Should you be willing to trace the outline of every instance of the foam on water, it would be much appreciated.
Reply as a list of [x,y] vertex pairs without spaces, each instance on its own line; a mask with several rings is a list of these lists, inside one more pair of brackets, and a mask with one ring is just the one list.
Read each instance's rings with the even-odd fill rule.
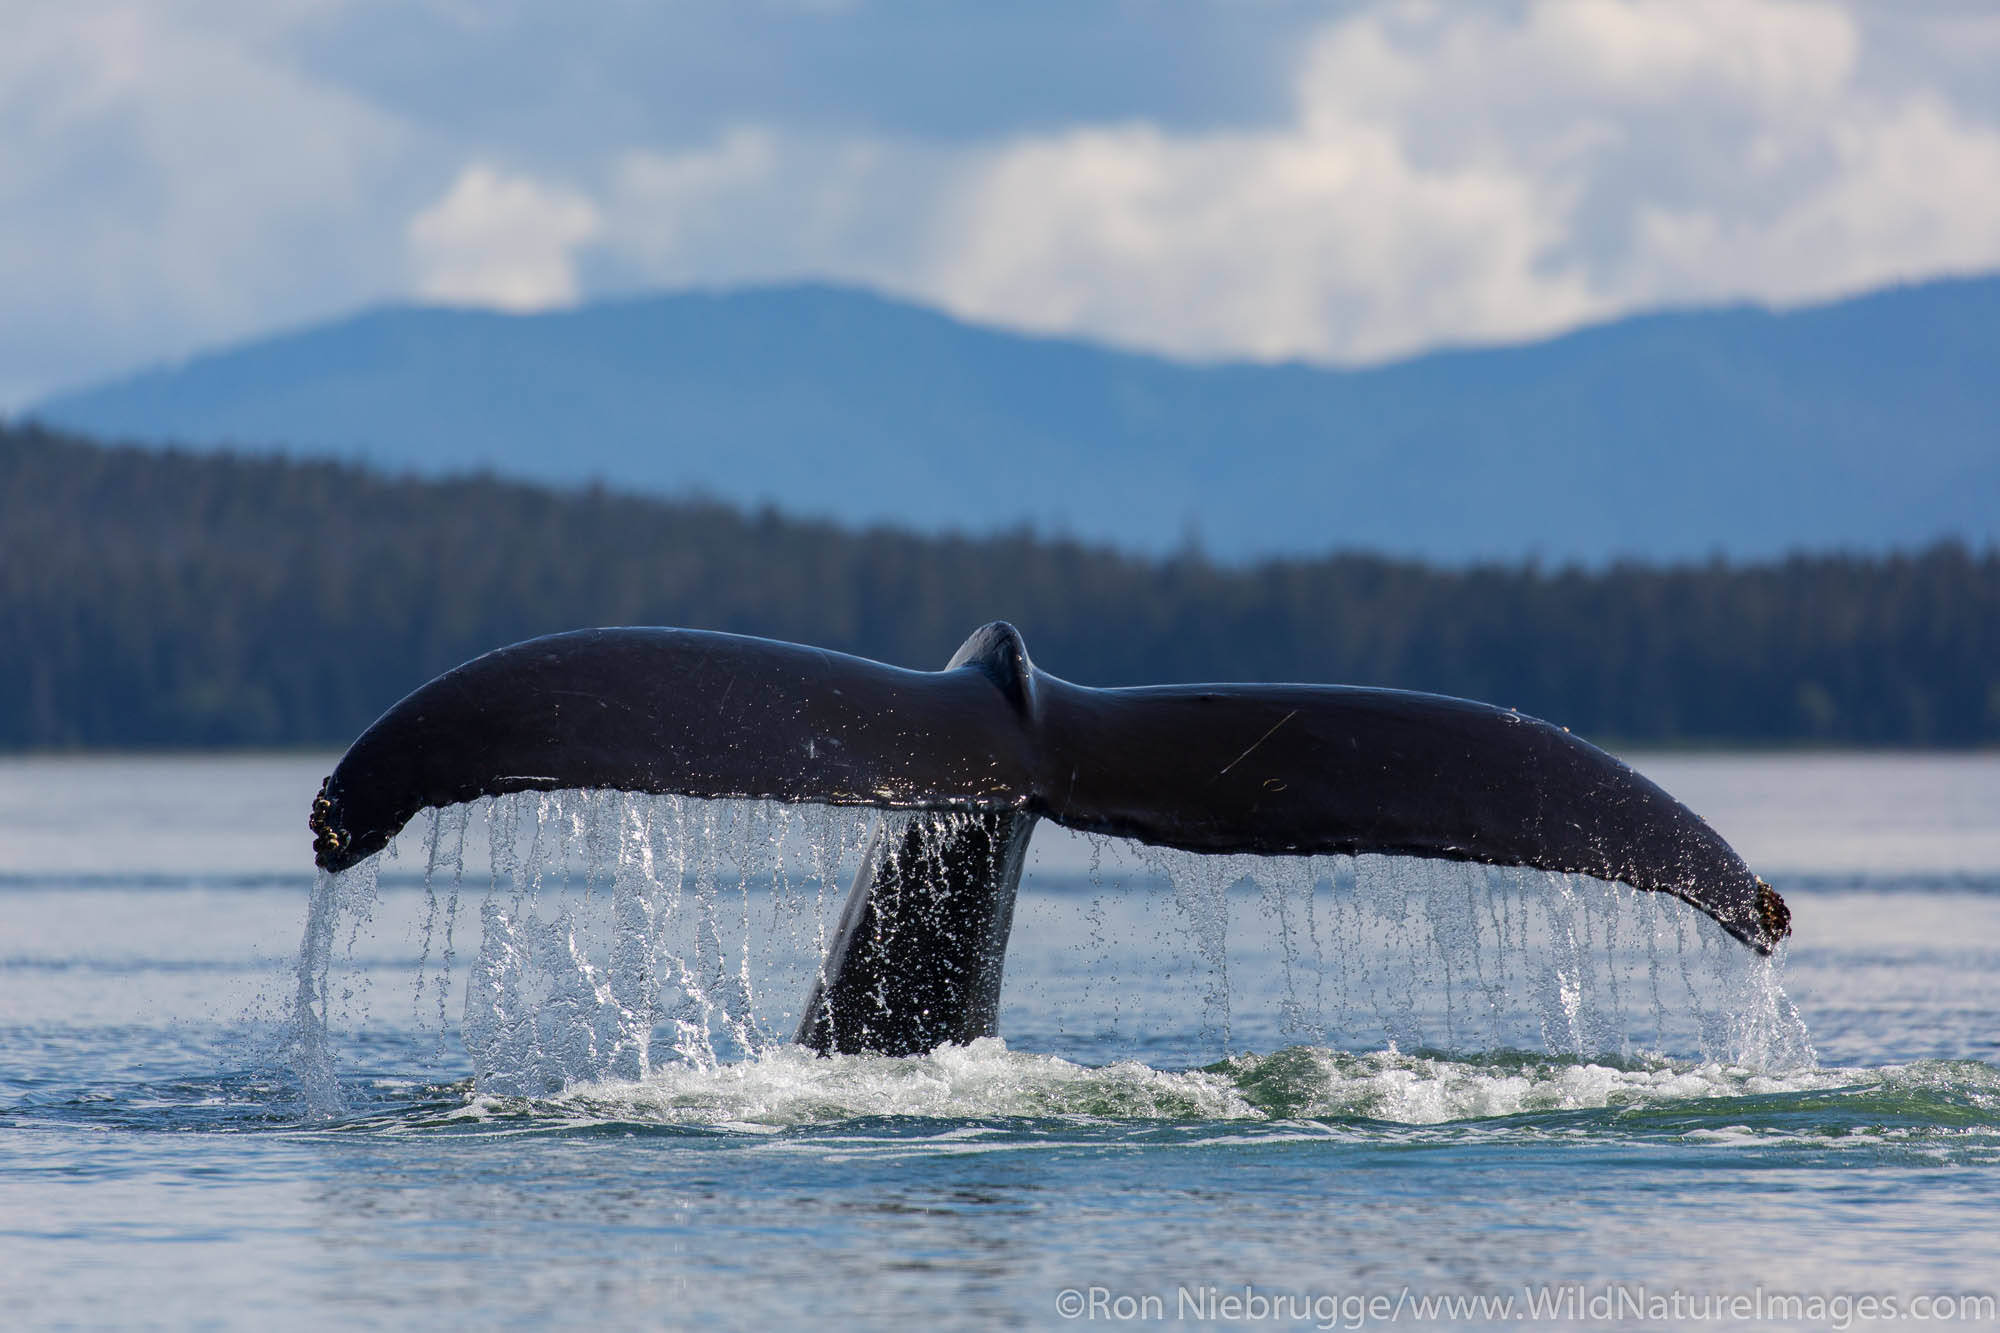
[[874,1117],[915,1117],[978,1121],[1004,1118],[1270,1122],[1362,1119],[1420,1125],[1556,1111],[1658,1107],[1710,1099],[1781,1095],[1879,1081],[1880,1071],[1802,1070],[1784,1072],[1656,1059],[1618,1065],[1513,1052],[1473,1058],[1293,1047],[1264,1056],[1244,1055],[1205,1068],[1167,1073],[1130,1060],[1093,1068],[1050,1056],[1011,1050],[997,1037],[916,1057],[819,1056],[796,1046],[778,1046],[743,1061],[711,1066],[668,1066],[634,1082],[580,1083],[545,1098],[476,1097],[459,1118],[479,1120],[529,1113],[561,1121],[780,1129]]
[[[1757,958],[1684,903],[1576,877],[1379,857],[1203,856],[1096,839],[1088,883],[1040,897],[1017,924],[1007,985],[1042,987],[1043,1008],[1093,1028],[1093,1055],[1125,1045],[1134,1057],[1096,1067],[984,1044],[903,1062],[860,1057],[821,1062],[788,1044],[874,820],[878,811],[602,792],[527,792],[431,812],[415,821],[425,905],[411,1014],[446,1035],[461,991],[459,1028],[481,1098],[630,1097],[654,1119],[781,1124],[829,1107],[844,1115],[1109,1115],[1214,1118],[1351,1115],[1421,1122],[1711,1088],[1784,1070],[1812,1070],[1812,1048],[1769,959]],[[296,971],[295,1022],[303,1095],[314,1116],[339,1112],[341,1040],[368,1020],[369,999],[351,962],[371,919],[388,852],[315,884]],[[1119,931],[1153,933],[1154,974],[1119,978],[1097,960],[1131,952]],[[1396,1053],[1538,1050],[1544,1055],[1467,1066]],[[1066,941],[1073,957],[1021,957],[1039,911],[1041,939]],[[1318,1091],[1260,1101],[1271,1088],[1300,1077]],[[1204,1071],[1151,1069],[1171,1050],[1181,1066],[1233,1058]],[[1263,1058],[1239,1055],[1247,1041],[1281,1050]]]
[[1415,1124],[1553,1111],[1622,1108],[1715,1098],[1789,1093],[1838,1085],[1846,1073],[1814,1068],[1778,1072],[1761,1068],[1651,1058],[1616,1064],[1511,1052],[1473,1059],[1380,1052],[1354,1053],[1301,1046],[1262,1057],[1239,1057],[1225,1066],[1236,1087],[1262,1111],[1281,1118],[1361,1117]]
[[[1100,1116],[1130,1119],[1205,1120],[1252,1118],[1258,1114],[1224,1075],[1201,1070],[1167,1074],[1131,1060],[1093,1069],[1055,1057],[1008,1050],[1001,1038],[984,1038],[965,1046],[942,1046],[927,1056],[899,1058],[870,1055],[821,1057],[799,1046],[781,1045],[729,1064],[667,1066],[638,1082],[577,1084],[555,1099],[535,1103],[538,1109],[608,1120],[697,1125],[787,1127],[873,1116],[955,1118]],[[482,1110],[506,1109],[508,1104],[485,1101]]]

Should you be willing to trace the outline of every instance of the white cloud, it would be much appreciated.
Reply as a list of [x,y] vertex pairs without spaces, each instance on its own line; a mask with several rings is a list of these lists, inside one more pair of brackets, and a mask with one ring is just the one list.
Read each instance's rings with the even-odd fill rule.
[[1530,336],[1645,305],[1746,297],[1792,302],[1913,276],[2000,266],[2000,135],[1924,91],[1863,90],[1857,77],[1863,47],[1851,16],[1827,5],[1771,0],[1543,0],[1509,18],[1471,7],[1389,4],[1329,24],[1302,63],[1293,123],[1262,133],[1166,135],[1145,126],[1079,130],[1001,145],[941,216],[936,249],[919,284],[966,314],[1047,329],[1097,333],[1182,353],[1370,359],[1446,342]]
[[[609,193],[613,232],[606,241],[628,261],[662,275],[673,274],[683,261],[701,264],[706,256],[711,263],[729,232],[741,227],[745,219],[778,204],[781,144],[777,136],[765,130],[743,129],[725,133],[714,145],[674,154],[639,148],[622,154],[614,167]],[[695,275],[684,272],[678,279],[685,282]]]
[[869,283],[984,319],[1195,355],[1375,359],[1449,342],[1534,336],[1628,310],[1722,299],[1807,300],[1905,278],[2000,268],[2000,85],[1989,77],[2000,21],[1984,10],[1766,0],[1517,0],[1484,6],[1388,0],[1335,11],[1295,52],[1288,110],[1267,123],[1208,124],[1166,112],[953,139],[912,118],[844,122],[746,101],[735,128],[716,134],[631,111],[614,88],[595,100],[564,92],[578,70],[625,70],[619,21],[531,24],[479,7],[477,74],[451,65],[468,30],[358,0],[11,1],[0,49],[0,402],[235,337],[408,295],[528,309],[634,287],[811,276]]
[[83,364],[103,374],[127,360],[170,354],[395,292],[395,275],[382,267],[400,224],[379,211],[404,188],[399,172],[422,135],[345,89],[303,76],[261,45],[282,22],[278,10],[214,5],[182,13],[149,3],[47,4],[11,4],[0,49],[0,272],[8,318],[0,323],[0,354],[8,377],[29,383],[73,376]]
[[463,169],[446,195],[410,220],[409,239],[418,295],[432,301],[521,311],[571,304],[579,297],[574,251],[597,234],[601,224],[597,207],[580,193],[519,175],[504,175],[486,164],[472,164]]
[[1734,214],[1715,206],[1646,207],[1639,210],[1639,238],[1625,286],[1634,301],[1751,293],[1781,302],[1850,291],[1901,279],[1986,270],[2000,264],[2000,133],[1968,127],[1935,101],[1921,96],[1862,115],[1832,111],[1819,142],[1832,164],[1812,186],[1772,210]]
[[1435,170],[1414,165],[1391,134],[1364,123],[1313,134],[1173,139],[1144,128],[1084,133],[1008,148],[946,215],[928,283],[953,309],[1049,330],[1091,330],[1133,343],[1196,355],[1365,356],[1385,354],[1443,337],[1468,338],[1563,326],[1595,312],[1591,293],[1578,273],[1544,263],[1562,239],[1559,211],[1521,175],[1474,162]]
[[824,276],[900,290],[924,300],[936,298],[922,283],[921,260],[939,209],[945,206],[965,165],[962,151],[916,141],[780,133],[769,128],[742,127],[722,133],[712,143],[671,153],[645,148],[619,154],[602,195],[606,223],[600,246],[623,270],[652,282],[677,286]]

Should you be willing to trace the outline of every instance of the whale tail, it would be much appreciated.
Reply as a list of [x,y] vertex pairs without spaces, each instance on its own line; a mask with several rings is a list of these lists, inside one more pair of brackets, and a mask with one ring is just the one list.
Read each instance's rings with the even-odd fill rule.
[[1201,685],[1092,689],[1037,670],[1015,628],[998,621],[975,632],[943,671],[919,672],[802,646],[727,634],[665,628],[602,628],[534,639],[478,657],[415,690],[362,734],[323,785],[310,816],[318,865],[337,872],[382,849],[417,811],[514,791],[589,788],[876,807],[889,813],[872,837],[796,1039],[820,1051],[910,1053],[993,1034],[1013,903],[1029,838],[1037,820],[1197,852],[1394,854],[1587,874],[1685,900],[1762,954],[1790,932],[1786,905],[1704,821],[1643,776],[1560,727],[1486,704],[1414,692],[1327,685]]

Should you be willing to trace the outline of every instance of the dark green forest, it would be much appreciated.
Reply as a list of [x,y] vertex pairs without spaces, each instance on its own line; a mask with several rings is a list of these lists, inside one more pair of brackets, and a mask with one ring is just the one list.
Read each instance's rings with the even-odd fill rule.
[[411,687],[478,652],[536,634],[599,624],[677,624],[794,639],[916,667],[938,667],[977,624],[1003,617],[1020,626],[1040,666],[1090,685],[1230,679],[1336,681],[1439,691],[1515,706],[1609,743],[1973,746],[2000,743],[2000,552],[1947,544],[1886,557],[1815,553],[1773,563],[1545,569],[1529,563],[1445,569],[1351,552],[1236,568],[1189,553],[1161,561],[1025,531],[977,538],[849,529],[712,503],[550,490],[481,477],[421,482],[340,464],[104,446],[22,425],[0,431],[0,748],[342,745]]

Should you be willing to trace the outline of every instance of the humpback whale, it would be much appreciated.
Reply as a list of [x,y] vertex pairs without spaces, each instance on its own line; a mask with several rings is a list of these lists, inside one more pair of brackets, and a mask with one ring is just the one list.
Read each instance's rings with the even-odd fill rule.
[[381,850],[418,811],[516,791],[578,788],[878,807],[878,818],[795,1038],[818,1052],[912,1054],[996,1033],[1000,987],[1015,898],[1030,837],[1038,821],[1200,853],[1384,853],[1583,874],[1681,898],[1761,954],[1790,932],[1786,905],[1705,822],[1645,777],[1564,729],[1505,708],[1433,694],[1342,685],[1236,684],[1085,688],[1036,669],[1013,626],[998,621],[977,630],[939,672],[914,671],[803,645],[708,631],[636,627],[573,631],[503,647],[440,675],[393,706],[355,741],[323,784],[309,816],[317,865],[336,873]]

